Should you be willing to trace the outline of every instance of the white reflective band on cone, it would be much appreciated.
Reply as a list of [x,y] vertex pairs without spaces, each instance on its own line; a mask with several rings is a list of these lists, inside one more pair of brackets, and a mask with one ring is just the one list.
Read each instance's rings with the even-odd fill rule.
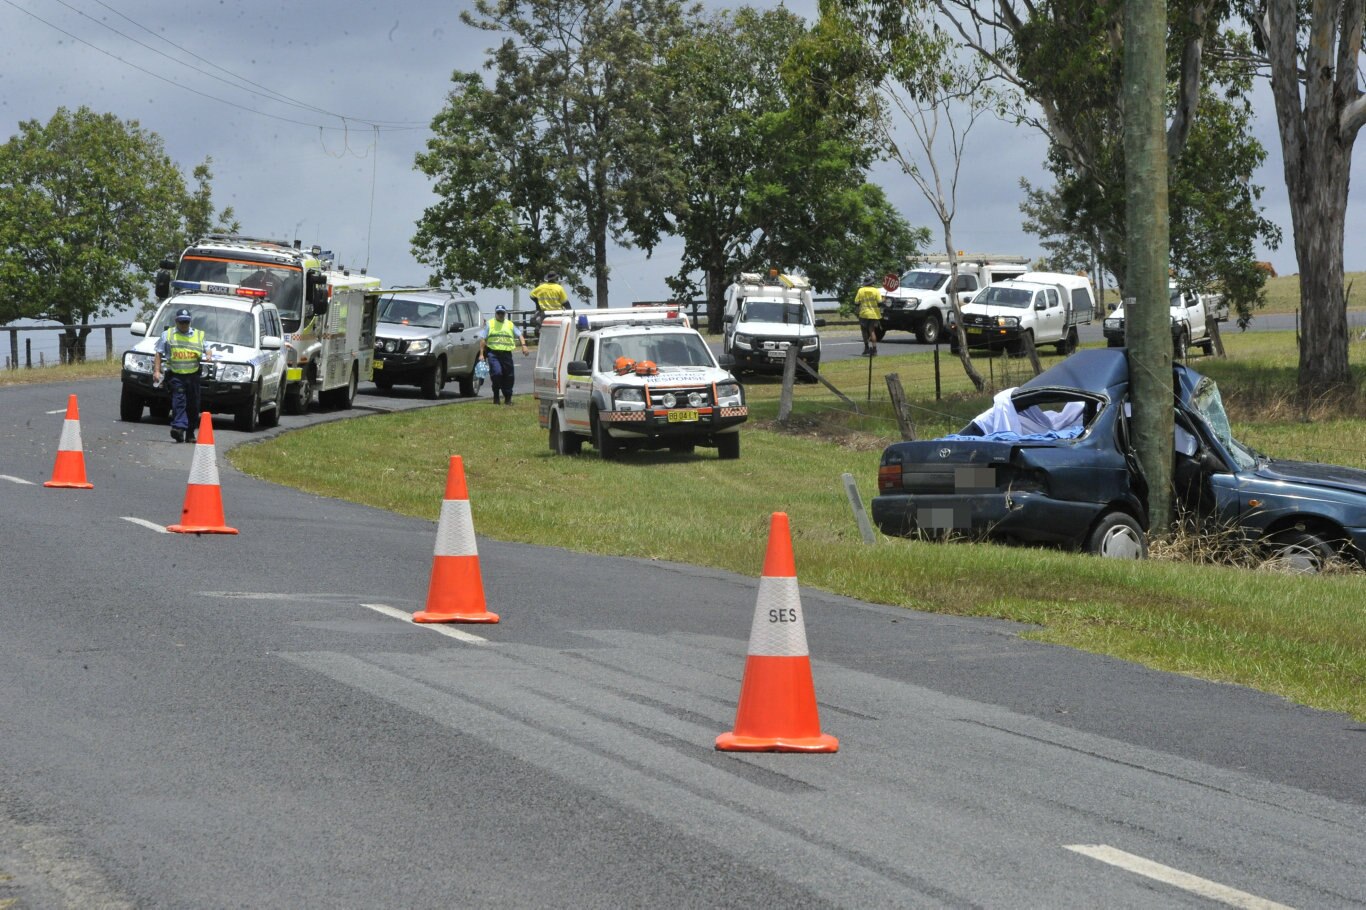
[[58,446],[59,451],[82,451],[82,444],[79,422],[78,420],[66,419],[64,423]]
[[438,526],[434,556],[477,556],[477,551],[470,502],[466,500],[443,500]]
[[760,580],[748,651],[749,656],[800,657],[809,656],[800,601],[798,581],[795,577],[776,577],[762,576]]
[[192,485],[219,485],[219,479],[213,445],[196,443],[188,483]]

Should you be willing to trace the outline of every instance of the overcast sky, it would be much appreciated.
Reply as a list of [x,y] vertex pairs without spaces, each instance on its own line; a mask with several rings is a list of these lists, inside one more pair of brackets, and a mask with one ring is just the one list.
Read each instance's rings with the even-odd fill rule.
[[[23,120],[47,121],[59,106],[109,112],[158,133],[186,174],[201,160],[212,155],[217,206],[232,205],[245,233],[321,244],[351,266],[366,266],[389,286],[423,281],[429,272],[414,259],[409,245],[416,221],[433,199],[428,179],[412,166],[429,135],[427,126],[443,104],[451,71],[480,69],[496,36],[465,27],[457,17],[466,2],[351,2],[329,10],[325,5],[241,0],[185,3],[156,0],[0,0],[0,138],[14,135]],[[985,119],[974,131],[961,174],[955,238],[958,249],[1035,256],[1040,252],[1037,239],[1021,230],[1019,179],[1047,186],[1041,166],[1047,143],[1032,131]],[[665,277],[677,270],[678,245],[668,242],[649,258],[640,250],[614,249],[610,256],[612,303],[667,297]],[[1261,251],[1283,274],[1296,271],[1273,110],[1263,88],[1257,133],[1271,154],[1255,181],[1264,186],[1266,212],[1287,234],[1280,251]],[[914,185],[888,163],[872,175],[912,224],[935,226],[934,216]],[[1362,252],[1363,210],[1356,192],[1348,213],[1346,264],[1349,270],[1366,268]],[[512,299],[509,291],[487,290],[478,295],[483,308]],[[806,17],[814,16],[815,0],[787,4]],[[378,134],[366,123],[387,124]]]

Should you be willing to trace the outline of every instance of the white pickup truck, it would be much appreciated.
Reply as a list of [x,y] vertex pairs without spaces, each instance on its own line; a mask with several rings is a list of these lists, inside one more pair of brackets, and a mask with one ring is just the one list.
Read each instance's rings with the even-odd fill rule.
[[[1184,359],[1190,346],[1198,346],[1207,356],[1214,352],[1214,342],[1208,330],[1207,314],[1212,312],[1217,321],[1227,320],[1228,313],[1222,295],[1205,295],[1182,292],[1173,282],[1169,287],[1169,303],[1174,356],[1178,360]],[[1125,310],[1122,302],[1103,321],[1103,333],[1109,347],[1121,347],[1125,345]]]
[[[953,325],[948,286],[952,276],[947,258],[920,259],[923,265],[905,272],[884,295],[879,340],[890,329],[913,331],[921,344],[935,344],[944,328]],[[1027,257],[986,254],[960,254],[956,262],[958,274],[953,290],[961,305],[971,301],[982,289],[1000,281],[1018,277],[1027,271]]]
[[962,308],[964,331],[970,348],[1003,349],[1016,356],[1026,353],[1026,338],[1035,345],[1054,344],[1059,353],[1066,355],[1074,352],[1079,342],[1078,326],[1091,323],[1094,319],[1095,297],[1089,278],[1083,275],[1051,272],[1027,272],[1016,278],[991,285],[976,296],[971,303]]

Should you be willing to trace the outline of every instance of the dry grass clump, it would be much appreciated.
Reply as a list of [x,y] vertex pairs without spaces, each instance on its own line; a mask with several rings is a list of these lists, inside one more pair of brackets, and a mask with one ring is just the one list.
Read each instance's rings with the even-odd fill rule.
[[1350,554],[1344,554],[1344,558],[1321,564],[1309,552],[1274,553],[1262,542],[1251,540],[1237,527],[1187,512],[1178,516],[1169,535],[1151,539],[1149,545],[1149,559],[1205,566],[1219,566],[1294,574],[1348,574],[1360,571],[1360,566]]

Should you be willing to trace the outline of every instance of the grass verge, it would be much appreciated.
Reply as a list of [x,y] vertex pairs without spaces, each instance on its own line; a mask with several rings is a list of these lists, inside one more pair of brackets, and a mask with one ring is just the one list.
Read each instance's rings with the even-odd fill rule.
[[[789,513],[801,583],[868,601],[927,611],[1003,618],[1039,625],[1032,637],[1199,677],[1247,685],[1316,707],[1366,718],[1366,575],[1356,573],[1309,578],[1157,560],[1137,564],[1104,561],[1063,552],[964,543],[948,545],[885,538],[868,547],[859,539],[839,478],[849,471],[869,498],[881,449],[895,431],[881,376],[898,371],[923,421],[920,436],[958,428],[990,398],[973,392],[954,361],[943,363],[944,400],[934,400],[932,363],[928,354],[878,357],[871,401],[865,401],[867,361],[828,363],[822,372],[862,406],[853,414],[822,386],[804,386],[798,396],[804,429],[780,431],[771,425],[778,394],[777,382],[757,380],[749,386],[756,417],[744,436],[742,458],[725,463],[703,449],[695,457],[646,452],[604,464],[591,449],[576,457],[553,456],[527,397],[516,408],[495,408],[485,401],[325,424],[233,450],[229,460],[246,473],[299,488],[431,520],[438,516],[449,454],[463,455],[477,531],[493,538],[599,553],[684,562],[756,575],[762,563],[770,512]],[[1333,424],[1305,424],[1296,429],[1295,442],[1333,448]],[[413,554],[414,565],[425,569],[425,554]],[[1000,368],[1024,372],[1019,361]],[[1349,463],[1366,463],[1361,451]]]
[[121,360],[95,360],[69,365],[58,364],[42,367],[14,369],[8,370],[0,369],[0,386],[61,382],[98,378],[119,377],[121,369]]

